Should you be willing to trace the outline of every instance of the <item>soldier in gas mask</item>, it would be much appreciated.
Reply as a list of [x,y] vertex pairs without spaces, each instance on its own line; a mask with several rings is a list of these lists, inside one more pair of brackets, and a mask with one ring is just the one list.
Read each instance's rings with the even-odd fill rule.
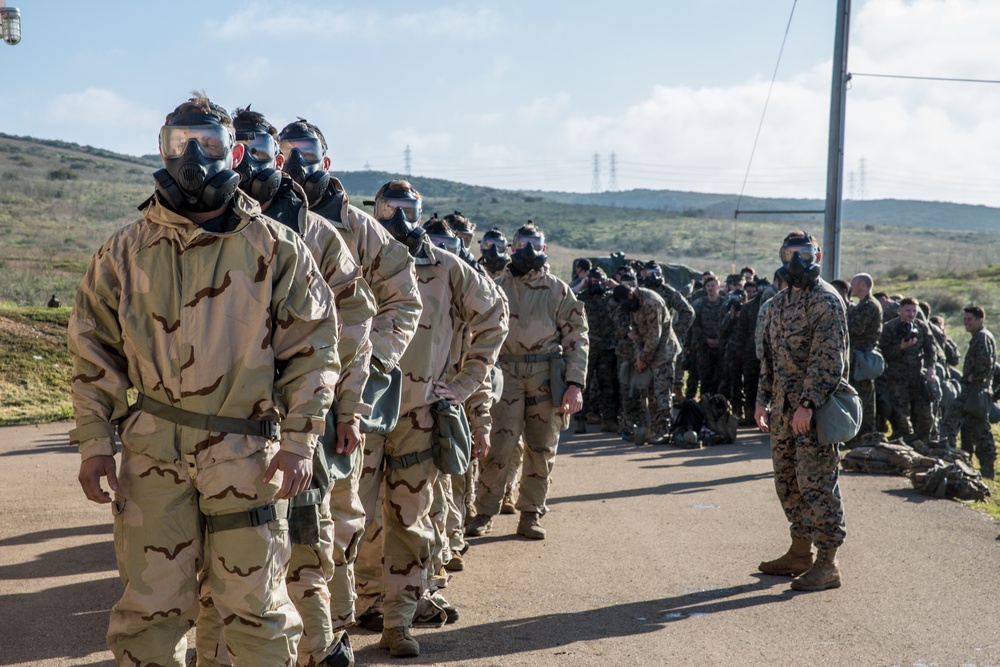
[[[327,143],[320,129],[303,118],[287,125],[279,134],[279,148],[282,158],[281,170],[301,187],[310,211],[328,220],[341,235],[376,299],[377,311],[372,321],[371,374],[386,378],[398,367],[400,358],[415,333],[421,310],[420,298],[416,288],[413,260],[406,247],[394,238],[371,216],[352,204],[340,181],[329,173],[331,161],[327,154]],[[354,450],[352,472],[344,481],[335,483],[331,490],[335,537],[335,573],[329,585],[334,630],[338,631],[355,621],[356,585],[354,575],[354,563],[367,519],[358,496],[363,450],[359,447]],[[361,426],[362,433],[370,430],[370,425],[363,420]],[[380,413],[380,406],[366,405]]]
[[[198,610],[198,572],[203,568],[220,614],[232,620],[227,643],[239,664],[286,666],[293,663],[302,629],[300,616],[288,598],[284,576],[290,554],[286,502],[307,488],[312,475],[312,456],[338,381],[337,322],[332,293],[304,242],[293,231],[261,215],[258,203],[237,189],[241,177],[235,171],[246,149],[236,141],[228,112],[199,95],[168,114],[158,142],[165,167],[154,174],[156,193],[140,207],[143,219],[116,232],[94,257],[78,292],[69,327],[69,348],[74,359],[73,394],[77,425],[70,435],[83,457],[79,479],[89,499],[104,504],[113,500],[99,485],[105,475],[113,491],[118,564],[126,590],[112,611],[108,642],[119,664],[185,664],[185,638]],[[116,423],[124,446],[119,474],[114,463]],[[129,407],[125,390],[139,389],[138,401]]]
[[485,233],[480,243],[480,257],[478,261],[492,278],[496,278],[511,261],[508,252],[508,243],[503,233],[498,228],[493,228]]
[[[845,537],[844,511],[838,483],[839,459],[837,443],[820,445],[813,419],[814,413],[848,377],[848,332],[844,303],[834,288],[819,277],[821,256],[818,241],[802,230],[790,233],[782,243],[780,277],[789,287],[774,297],[763,316],[763,348],[755,420],[762,432],[770,432],[775,487],[791,529],[792,545],[782,557],[758,565],[765,574],[793,576],[792,589],[810,591],[839,587],[842,581],[835,556]],[[818,550],[814,563],[811,547],[814,543]]]
[[[408,181],[391,181],[380,188],[374,200],[374,215],[390,236],[410,249],[416,268],[416,282],[424,306],[415,336],[399,361],[403,377],[398,423],[389,433],[367,434],[360,489],[369,528],[373,526],[380,488],[383,492],[381,549],[370,531],[357,562],[358,614],[383,616],[382,646],[394,657],[418,656],[419,645],[409,632],[420,599],[427,588],[434,535],[428,519],[438,472],[432,455],[435,427],[434,405],[443,400],[457,407],[482,387],[507,331],[504,304],[488,281],[458,257],[432,244],[421,224],[422,198]],[[474,456],[484,456],[490,445],[487,434],[478,430],[471,449]]]
[[522,513],[516,533],[530,539],[544,539],[545,533],[538,520],[548,510],[545,504],[560,432],[569,425],[570,416],[582,409],[582,391],[586,380],[588,347],[586,314],[567,284],[548,273],[544,234],[530,221],[515,233],[510,264],[496,280],[507,296],[512,326],[504,342],[499,360],[504,376],[503,397],[492,408],[493,427],[490,452],[482,463],[476,502],[477,517],[467,526],[467,535],[479,536],[491,531],[493,518],[500,510],[512,454],[523,432],[525,445],[522,477],[516,508]]

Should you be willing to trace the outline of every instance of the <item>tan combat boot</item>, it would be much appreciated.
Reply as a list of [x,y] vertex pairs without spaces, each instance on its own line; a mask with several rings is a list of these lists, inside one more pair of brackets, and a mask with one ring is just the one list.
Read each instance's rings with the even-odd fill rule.
[[381,649],[388,649],[392,657],[414,657],[419,656],[420,651],[418,642],[412,637],[409,627],[401,626],[402,627],[384,628],[379,645]]
[[540,540],[545,539],[546,531],[539,524],[539,514],[534,512],[522,512],[519,521],[517,528],[516,533],[529,539]]
[[512,515],[516,513],[516,508],[510,492],[508,490],[503,497],[500,510],[500,514],[505,515]]
[[812,544],[810,539],[793,537],[792,544],[787,552],[779,558],[774,560],[761,562],[758,568],[760,572],[771,575],[792,576],[799,576],[808,571],[813,565],[813,557],[811,549]]
[[479,537],[489,533],[492,529],[492,515],[479,514],[465,526],[465,537]]
[[836,561],[837,547],[818,549],[815,563],[807,572],[796,578],[791,583],[791,589],[801,591],[818,591],[841,587],[841,581],[840,571]]

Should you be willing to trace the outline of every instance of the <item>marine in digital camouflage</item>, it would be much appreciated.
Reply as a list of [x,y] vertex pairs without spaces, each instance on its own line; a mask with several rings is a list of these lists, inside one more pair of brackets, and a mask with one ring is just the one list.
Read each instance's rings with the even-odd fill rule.
[[608,290],[604,289],[598,294],[585,289],[576,297],[584,306],[588,323],[588,339],[589,343],[588,374],[583,413],[577,417],[581,418],[588,412],[599,414],[603,421],[616,422],[619,409],[618,388],[617,357],[615,353],[616,339],[615,329],[612,317],[612,310],[615,305]]
[[635,347],[632,336],[631,314],[628,309],[612,300],[611,305],[611,319],[614,325],[616,344],[615,350],[618,367],[619,392],[621,408],[619,414],[619,424],[621,432],[626,435],[632,435],[635,425],[643,423],[645,419],[638,393],[631,391],[628,385],[630,376],[634,371]]
[[789,524],[792,537],[809,539],[820,549],[839,547],[846,536],[843,505],[839,488],[839,456],[836,444],[820,445],[814,428],[799,436],[793,433],[791,421],[802,400],[812,401],[816,406],[822,405],[840,384],[847,381],[848,357],[848,333],[844,304],[836,290],[824,280],[818,280],[812,287],[801,290],[785,289],[772,298],[764,316],[763,348],[757,404],[769,408],[772,458],[774,467],[776,491]]
[[927,443],[935,424],[930,402],[924,393],[922,384],[925,371],[934,365],[936,358],[935,343],[927,323],[918,319],[913,320],[918,343],[904,350],[900,346],[911,325],[898,317],[884,324],[878,346],[886,361],[886,369],[879,384],[886,387],[889,393],[892,407],[889,417],[893,437],[901,437],[908,442],[915,438]]
[[722,325],[727,313],[724,300],[721,296],[713,302],[706,296],[693,303],[695,315],[691,329],[692,335],[692,345],[696,350],[698,380],[702,394],[715,394],[720,386],[723,361],[723,350],[721,343],[713,348],[708,341],[713,340],[720,341],[722,334]]
[[[853,366],[856,351],[873,351],[878,345],[883,325],[881,304],[869,294],[864,298],[848,309],[848,324],[851,354],[850,358]],[[875,380],[858,380],[854,379],[852,370],[850,383],[857,391],[862,403],[862,423],[857,438],[862,438],[865,434],[875,432],[876,425]]]
[[[663,298],[671,312],[671,325],[680,346],[685,339],[686,335],[689,330],[694,318],[694,310],[689,301],[677,290],[668,284],[664,283],[650,288]],[[673,388],[676,394],[683,394],[683,384],[684,370],[682,366],[682,351],[679,347],[675,362],[673,377]]]
[[996,448],[990,424],[987,418],[978,418],[965,411],[965,404],[971,397],[974,392],[986,392],[991,398],[995,389],[992,385],[996,360],[996,345],[994,337],[990,331],[984,327],[972,336],[964,361],[962,375],[962,394],[947,411],[941,427],[941,437],[951,448],[956,446],[958,434],[961,430],[961,445],[964,450],[975,454],[979,461],[984,477],[993,477],[990,473],[995,472]]
[[[119,486],[114,502],[116,554],[125,592],[111,614],[108,642],[121,664],[184,664],[184,633],[193,625],[198,607],[197,573],[204,567],[220,616],[233,627],[227,643],[238,658],[261,665],[288,665],[294,655],[302,626],[283,581],[290,551],[285,521],[281,518],[256,526],[203,534],[202,516],[239,515],[270,504],[282,481],[279,473],[265,486],[262,473],[279,449],[311,458],[338,380],[337,323],[332,294],[304,243],[290,230],[262,216],[256,202],[237,192],[221,233],[208,232],[151,198],[143,208],[143,219],[116,232],[94,257],[78,291],[69,330],[70,350],[74,360],[72,387],[76,427],[69,434],[84,458],[114,454],[114,423],[118,422],[123,448]],[[281,419],[281,442],[258,436],[206,431],[168,421],[141,409],[128,414],[126,391],[131,387],[161,403],[199,414],[256,420]]]
[[647,403],[650,415],[650,435],[654,438],[665,436],[670,433],[674,360],[680,348],[671,324],[671,316],[666,304],[656,292],[645,288],[636,288],[633,298],[638,299],[638,306],[630,314],[637,361],[641,360],[652,372],[651,385]]

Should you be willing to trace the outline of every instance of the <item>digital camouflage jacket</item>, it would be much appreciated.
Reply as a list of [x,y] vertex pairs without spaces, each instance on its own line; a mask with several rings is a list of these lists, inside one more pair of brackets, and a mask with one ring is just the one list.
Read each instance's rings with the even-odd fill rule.
[[990,331],[984,328],[970,338],[969,348],[964,361],[962,374],[964,383],[972,387],[983,389],[991,393],[991,389],[996,358],[996,346],[994,337]]
[[209,432],[177,425],[140,410],[127,417],[126,393],[131,387],[160,402],[195,413],[246,419],[281,419],[281,449],[309,458],[323,429],[338,378],[337,321],[332,294],[304,242],[288,228],[262,215],[256,202],[237,191],[230,216],[232,232],[210,233],[162,205],[154,196],[143,209],[143,218],[117,231],[94,255],[77,293],[69,328],[69,348],[73,359],[72,394],[77,427],[69,433],[84,458],[115,453],[113,424],[123,418],[119,431],[125,447],[164,462],[193,453],[199,467],[248,456],[266,445],[265,437]]
[[821,406],[838,386],[842,380],[846,382],[848,367],[848,335],[845,307],[842,299],[830,284],[820,278],[812,288],[796,291],[784,289],[770,300],[766,310],[762,310],[763,330],[761,367],[757,403],[777,411],[795,409],[802,399],[808,399]]
[[691,304],[679,291],[664,283],[655,287],[652,291],[656,292],[664,301],[671,312],[672,328],[678,341],[682,340],[694,320],[694,310]]
[[852,350],[871,351],[878,345],[882,330],[883,321],[881,303],[870,295],[849,308],[847,313],[850,344]]
[[679,344],[671,324],[670,312],[664,300],[654,291],[644,288],[637,288],[635,298],[639,300],[639,307],[631,313],[631,320],[636,356],[648,366],[660,365],[665,363],[672,364],[679,350]]
[[913,319],[913,324],[916,328],[918,343],[904,350],[899,346],[909,331],[909,325],[897,317],[884,324],[878,346],[886,361],[885,379],[895,381],[916,381],[923,372],[934,365],[937,354],[935,341],[927,323],[918,319]]

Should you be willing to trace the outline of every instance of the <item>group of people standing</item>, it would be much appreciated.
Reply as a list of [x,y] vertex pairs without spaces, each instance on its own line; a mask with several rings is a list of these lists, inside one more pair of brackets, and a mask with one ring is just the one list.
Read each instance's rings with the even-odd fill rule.
[[[541,525],[560,432],[582,404],[588,345],[586,315],[567,284],[548,273],[544,232],[530,222],[518,229],[509,245],[499,231],[486,232],[479,261],[468,255],[474,225],[458,213],[422,226],[422,197],[407,181],[390,181],[376,194],[371,215],[353,205],[331,172],[326,140],[319,128],[301,118],[279,130],[250,106],[230,113],[200,94],[169,113],[158,137],[164,167],[154,174],[155,192],[140,207],[142,219],[119,230],[95,253],[76,296],[69,332],[75,425],[69,437],[81,452],[80,483],[87,497],[113,509],[116,556],[125,592],[112,610],[107,641],[119,664],[185,665],[187,630],[196,628],[196,665],[353,665],[349,628],[356,624],[382,632],[380,645],[396,658],[420,654],[410,628],[417,622],[455,622],[459,612],[440,595],[449,573],[463,570],[467,535],[485,534],[511,490],[513,472],[522,471],[514,511],[521,512],[517,533],[529,539],[545,539]],[[467,458],[479,458],[478,478]]]

